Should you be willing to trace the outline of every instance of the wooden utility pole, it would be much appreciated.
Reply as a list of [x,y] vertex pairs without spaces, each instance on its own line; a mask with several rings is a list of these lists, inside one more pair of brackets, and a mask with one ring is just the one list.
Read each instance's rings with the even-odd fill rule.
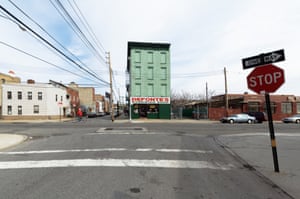
[[208,84],[206,81],[206,109],[207,107],[206,116],[207,118],[206,119],[210,118],[209,117],[209,106],[208,93]]
[[228,114],[228,91],[227,80],[226,67],[224,67],[224,71],[225,85],[225,115],[227,118]]
[[112,79],[112,70],[110,56],[110,52],[107,52],[108,58],[109,69],[110,79],[110,102],[111,112],[110,110],[111,114],[111,119],[113,123],[114,121],[114,109],[113,98],[113,94]]

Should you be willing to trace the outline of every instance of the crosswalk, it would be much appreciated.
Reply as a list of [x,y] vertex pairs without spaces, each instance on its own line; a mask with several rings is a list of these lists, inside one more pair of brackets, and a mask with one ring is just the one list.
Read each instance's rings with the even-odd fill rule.
[[[0,169],[17,169],[40,168],[44,168],[73,167],[138,167],[161,168],[176,168],[181,169],[185,168],[190,169],[204,169],[225,170],[229,170],[235,167],[231,164],[226,164],[218,162],[212,162],[200,160],[180,160],[158,159],[125,159],[103,158],[88,158],[84,159],[76,159],[52,160],[54,159],[46,160],[39,160],[5,161],[0,161]],[[145,153],[149,152],[164,153],[183,153],[206,154],[213,154],[213,151],[209,150],[178,149],[171,149],[163,148],[159,149],[151,148],[138,148],[134,149],[126,148],[99,148],[97,149],[82,149],[60,150],[51,150],[29,151],[22,151],[0,152],[0,156],[25,155],[47,154],[68,153],[100,152],[134,152]]]

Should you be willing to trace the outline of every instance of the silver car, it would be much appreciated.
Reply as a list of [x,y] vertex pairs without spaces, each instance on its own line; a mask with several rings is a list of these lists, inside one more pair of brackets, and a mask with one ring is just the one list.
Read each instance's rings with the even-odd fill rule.
[[290,117],[287,117],[283,119],[282,118],[282,122],[287,123],[298,123],[296,124],[300,123],[300,114],[297,114]]
[[220,121],[220,122],[225,123],[252,123],[256,122],[256,118],[247,114],[242,113],[240,114],[235,114],[231,115],[228,117],[223,117]]

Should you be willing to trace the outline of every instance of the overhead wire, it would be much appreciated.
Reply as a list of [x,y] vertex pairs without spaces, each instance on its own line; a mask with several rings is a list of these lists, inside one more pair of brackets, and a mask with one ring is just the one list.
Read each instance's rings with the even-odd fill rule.
[[67,59],[69,61],[77,66],[78,68],[83,70],[93,77],[97,79],[101,82],[108,85],[110,84],[106,81],[102,79],[101,79],[94,74],[92,73],[82,66],[75,61],[51,43],[27,25],[18,18],[11,13],[1,5],[0,4],[0,9],[2,10],[11,17],[20,25],[21,25],[33,34],[33,35],[41,40],[56,51],[61,55]]
[[86,36],[78,25],[73,18],[60,1],[61,0],[55,0],[58,7],[50,0],[50,1],[55,8],[74,32],[85,45],[95,56],[96,57],[101,60],[101,62],[105,63],[106,61],[99,53],[90,41],[88,40]]
[[[54,66],[54,67],[64,71],[70,73],[74,75],[90,81],[92,81],[96,83],[99,83],[97,82],[96,81],[89,78],[85,76],[83,76],[79,74],[66,69],[62,67],[45,60],[36,56],[25,51],[15,47],[9,44],[2,41],[0,41],[0,44],[4,45],[17,51],[27,55],[36,59],[52,66]],[[103,85],[105,86],[104,83]]]
[[[74,7],[70,1],[71,0],[68,0],[69,3],[74,11],[74,12],[77,16],[93,40],[96,45],[99,49],[100,50],[101,50],[105,55],[106,51],[102,44],[97,37],[95,33],[91,27],[83,14],[81,10],[78,6],[75,0],[73,0],[73,4],[75,5],[76,9]],[[77,8],[78,12],[76,10]]]
[[[85,64],[75,55],[71,52],[62,44],[57,40],[45,29],[31,17],[26,13],[18,6],[13,2],[10,0],[8,0],[10,3],[24,15],[36,25],[45,33],[60,46],[63,50],[67,52],[79,62],[83,65],[89,70],[93,72],[89,67]],[[97,74],[95,73],[94,73],[95,75]],[[61,56],[60,53],[59,55]]]

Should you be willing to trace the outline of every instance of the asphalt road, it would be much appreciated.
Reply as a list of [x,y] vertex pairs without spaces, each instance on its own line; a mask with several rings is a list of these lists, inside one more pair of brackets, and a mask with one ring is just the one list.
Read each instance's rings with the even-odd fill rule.
[[[103,118],[91,118],[84,122],[36,123],[1,124],[0,133],[26,134],[30,139],[23,143],[0,153],[0,198],[45,199],[73,198],[89,199],[99,198],[103,199],[170,198],[186,199],[207,198],[231,198],[264,198],[292,198],[273,183],[250,168],[222,147],[216,140],[219,135],[242,133],[255,133],[268,132],[268,124],[250,124],[190,123],[175,122],[169,123],[127,123],[112,122]],[[295,125],[275,124],[275,130],[282,133],[291,133],[298,132],[299,126]]]

